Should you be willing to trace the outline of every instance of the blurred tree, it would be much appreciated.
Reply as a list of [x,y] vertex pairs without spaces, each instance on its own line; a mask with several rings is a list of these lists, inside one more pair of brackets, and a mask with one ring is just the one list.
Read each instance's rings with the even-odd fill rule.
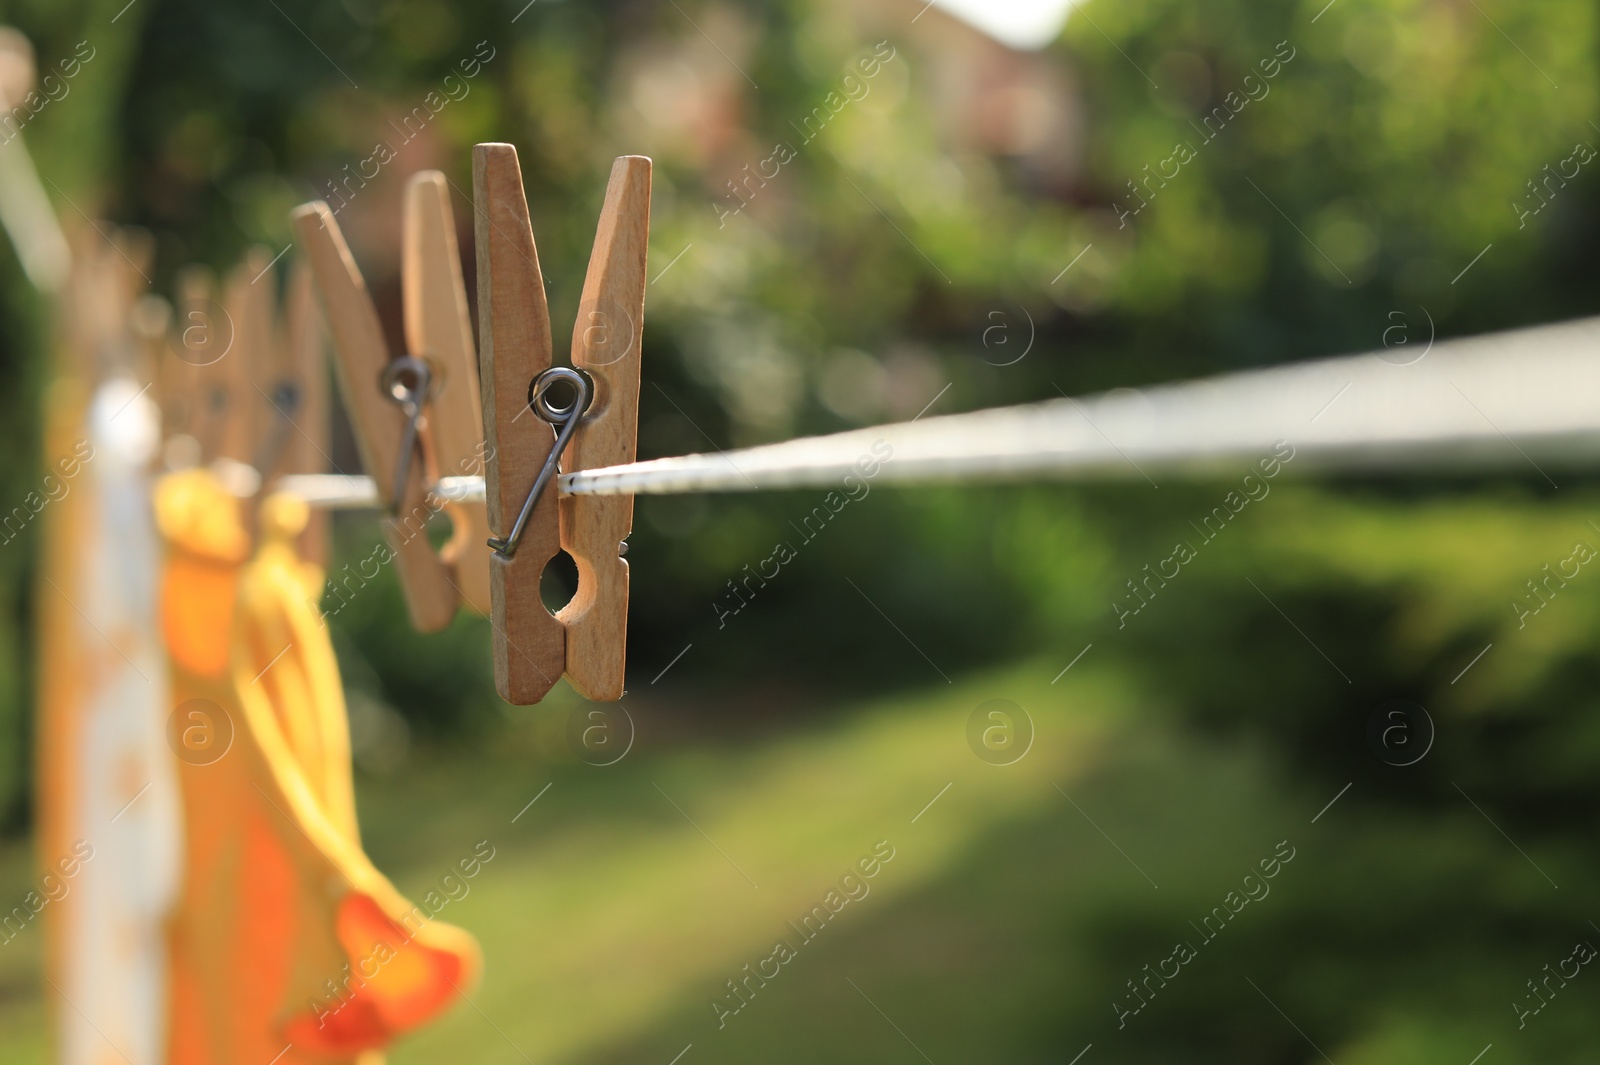
[[[125,84],[145,10],[125,10],[113,0],[50,2],[19,0],[0,13],[0,18],[24,31],[32,43],[38,77],[53,76],[49,103],[22,127],[21,134],[68,230],[86,227],[89,217],[104,217],[108,181],[120,147],[116,127],[125,93]],[[50,304],[33,290],[9,245],[0,257],[0,371],[14,386],[0,396],[0,449],[14,460],[0,467],[0,496],[15,506],[41,484],[42,393],[51,373],[53,335]],[[39,525],[32,523],[0,550],[0,827],[13,832],[25,827],[30,781],[32,678],[31,597],[34,591],[33,552]],[[73,78],[60,78],[62,64],[75,61]]]
[[[27,133],[63,207],[149,227],[158,237],[157,289],[190,260],[226,266],[250,243],[288,246],[287,210],[302,199],[331,195],[397,338],[398,200],[406,173],[436,165],[452,179],[462,236],[469,239],[469,146],[507,139],[519,147],[556,322],[572,321],[610,157],[637,151],[657,160],[640,453],[648,457],[1178,377],[1379,346],[1400,313],[1415,342],[1592,312],[1599,213],[1593,165],[1552,178],[1578,144],[1600,145],[1597,11],[1581,0],[1336,0],[1270,6],[1237,0],[1088,0],[1041,58],[1075,115],[1058,135],[1081,137],[1047,174],[994,139],[951,133],[952,26],[912,3],[493,0],[285,0],[241,9],[192,0],[22,1],[9,12],[48,60],[87,38],[99,52],[65,102]],[[1295,796],[1360,783],[1345,802],[1372,805],[1398,822],[1474,798],[1513,836],[1562,860],[1554,878],[1593,882],[1592,825],[1600,758],[1593,698],[1600,609],[1581,585],[1526,631],[1506,604],[1588,532],[1583,482],[1564,479],[1559,497],[1529,480],[1396,485],[1351,481],[1317,492],[1284,484],[1126,632],[1110,601],[1227,489],[1203,485],[871,490],[813,539],[795,529],[824,493],[640,500],[633,546],[633,675],[650,677],[693,642],[671,679],[705,695],[703,713],[839,704],[871,687],[916,685],[1045,650],[1062,665],[1088,643],[1139,686],[1151,719],[1261,750]],[[1322,894],[1263,922],[1231,949],[1254,959],[1291,940],[1316,943],[1284,1009],[1369,1049],[1367,1060],[1434,1060],[1388,1052],[1450,1026],[1461,999],[1430,991],[1403,1024],[1392,1019],[1428,963],[1465,983],[1539,967],[1528,946],[1582,926],[1582,895],[1483,869],[1454,833],[1426,863],[1399,833],[1348,837]],[[410,634],[391,588],[379,587],[333,620],[355,686],[433,740],[500,728],[502,710],[487,693],[484,623],[464,618],[442,639]],[[12,258],[4,255],[3,367],[28,385],[3,397],[1,490],[18,496],[34,474],[45,330]],[[1195,980],[1140,1051],[1195,1060],[1301,1060],[1298,1043],[1256,1040],[1223,1017],[1228,993]],[[1378,761],[1363,737],[1374,706],[1404,696],[1450,720],[1437,756],[1404,775]],[[1154,949],[1173,915],[1131,906],[1088,937],[1098,976]],[[0,658],[0,802],[15,802],[26,666]],[[28,547],[0,550],[0,648],[25,632]],[[785,539],[803,547],[737,616],[718,620],[729,586]],[[1405,867],[1406,891],[1378,914],[1347,902]],[[1482,969],[1461,964],[1455,925],[1482,927]],[[377,528],[357,520],[341,529],[344,557],[365,554]],[[375,178],[349,178],[381,143],[399,150]],[[1414,964],[1375,973],[1371,952],[1397,943]],[[430,113],[419,135],[404,129],[420,105]],[[1492,642],[1464,687],[1461,667]]]
[[[1447,334],[1555,317],[1582,308],[1591,266],[1578,271],[1571,252],[1593,226],[1593,183],[1585,173],[1525,229],[1512,205],[1545,164],[1566,157],[1594,106],[1593,13],[1582,3],[1491,14],[1418,0],[1350,0],[1327,12],[1234,5],[1204,14],[1170,0],[1082,8],[1051,55],[1086,110],[1079,176],[1046,185],[993,148],[952,137],[939,105],[951,33],[896,12],[815,2],[668,7],[621,0],[594,5],[355,0],[333,7],[300,0],[240,13],[189,0],[143,0],[132,6],[28,7],[20,21],[48,48],[103,22],[107,47],[78,90],[86,102],[40,132],[42,157],[64,191],[159,234],[158,288],[191,259],[226,265],[249,243],[287,246],[286,209],[312,195],[334,197],[396,333],[396,203],[405,173],[442,166],[459,192],[469,187],[468,147],[476,139],[511,139],[521,150],[557,322],[571,320],[607,159],[634,150],[658,159],[653,259],[664,271],[650,289],[642,453],[673,453],[914,415],[948,383],[936,410],[951,410],[1376,345],[1396,309]],[[917,595],[941,644],[973,661],[1037,640],[1035,577],[1014,560],[950,549],[1035,505],[1001,494],[981,517],[955,492],[873,503],[874,517],[808,550],[804,567],[877,566],[897,603],[958,557],[970,595],[959,612]],[[762,559],[809,500],[641,501],[635,558],[660,578],[636,588],[637,662],[671,655],[666,634],[716,621],[712,603],[743,565]],[[793,580],[770,597],[773,613],[800,618],[837,614],[838,587]],[[450,76],[466,89],[412,138],[400,123]],[[784,668],[784,643],[740,648],[751,673]],[[372,180],[349,180],[379,142],[397,147],[397,158]],[[1023,342],[1025,320],[1031,355],[1007,367],[991,345]],[[962,639],[976,602],[988,621],[985,640]],[[380,665],[402,641],[372,637],[364,648]],[[1494,249],[1456,285],[1454,275],[1489,243]],[[492,54],[470,80],[460,64]],[[1495,23],[1529,50],[1508,48]]]

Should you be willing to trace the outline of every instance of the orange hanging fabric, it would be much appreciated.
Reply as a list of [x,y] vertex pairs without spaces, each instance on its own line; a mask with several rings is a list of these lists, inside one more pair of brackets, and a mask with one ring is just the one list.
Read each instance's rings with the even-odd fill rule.
[[346,710],[333,651],[314,598],[322,586],[322,571],[300,560],[293,544],[309,517],[303,501],[280,494],[261,505],[261,546],[251,562],[238,504],[207,471],[193,470],[167,476],[157,488],[157,516],[170,553],[163,589],[163,623],[172,663],[187,847],[181,907],[174,926],[171,1065],[372,1064],[393,1038],[428,1021],[472,987],[482,963],[475,940],[459,928],[437,922],[401,897],[361,850],[355,815]]

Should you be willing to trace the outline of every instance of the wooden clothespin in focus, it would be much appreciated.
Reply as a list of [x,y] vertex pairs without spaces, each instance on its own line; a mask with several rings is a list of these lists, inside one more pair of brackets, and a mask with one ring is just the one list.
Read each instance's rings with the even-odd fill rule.
[[[489,523],[496,535],[491,563],[496,684],[502,697],[516,705],[538,702],[564,672],[578,692],[593,700],[617,700],[623,693],[629,570],[621,555],[632,526],[632,495],[559,497],[555,466],[563,456],[566,472],[632,462],[635,455],[652,163],[643,156],[620,156],[612,169],[572,339],[572,368],[553,367],[549,314],[516,149],[510,144],[477,144],[473,159],[481,379],[488,454],[485,473]],[[578,588],[572,600],[553,617],[540,597],[540,578],[547,563],[564,547],[578,565]],[[565,388],[571,396],[563,405],[555,396]]]
[[375,481],[379,502],[387,512],[383,522],[413,626],[424,633],[448,626],[460,600],[487,612],[487,547],[475,547],[487,522],[468,504],[450,504],[457,533],[440,553],[434,553],[425,526],[441,504],[428,490],[440,476],[472,475],[481,463],[482,435],[477,407],[476,367],[463,276],[443,175],[429,171],[415,176],[407,189],[404,223],[404,287],[407,354],[391,355],[367,289],[331,210],[319,200],[294,211],[295,231],[320,293],[335,343],[337,375],[364,465]]

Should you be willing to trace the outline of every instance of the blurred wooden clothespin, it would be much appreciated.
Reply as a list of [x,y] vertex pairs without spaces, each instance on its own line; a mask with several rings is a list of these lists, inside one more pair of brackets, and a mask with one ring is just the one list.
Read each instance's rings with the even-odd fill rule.
[[[331,427],[325,354],[325,330],[308,265],[299,260],[290,270],[285,301],[280,313],[277,279],[272,268],[275,262],[267,248],[252,247],[231,280],[228,310],[250,382],[243,405],[250,410],[253,427],[247,436],[251,465],[258,471],[262,488],[268,491],[284,475],[325,473],[330,465]],[[314,510],[299,543],[300,557],[325,568],[329,559],[329,515]]]
[[146,371],[141,364],[146,348],[137,335],[134,308],[148,286],[148,274],[154,254],[154,241],[146,231],[85,222],[71,229],[69,271],[57,293],[58,334],[67,360],[63,368],[91,389],[113,375],[142,378]]
[[477,369],[460,259],[444,176],[426,171],[412,177],[405,195],[403,276],[406,354],[391,355],[368,291],[331,210],[321,200],[298,208],[293,214],[297,237],[321,295],[335,344],[337,375],[364,465],[375,481],[379,501],[386,511],[384,526],[414,628],[432,632],[449,625],[461,600],[482,613],[489,609],[487,527],[482,504],[449,503],[456,534],[437,554],[427,536],[427,520],[444,505],[428,490],[442,476],[471,476],[481,469],[484,438],[477,403]]
[[209,268],[195,264],[182,269],[176,279],[177,296],[172,327],[170,373],[163,379],[172,383],[173,395],[163,395],[163,407],[171,398],[176,406],[186,407],[184,429],[197,443],[196,463],[214,464],[221,460],[239,467],[248,467],[252,459],[255,404],[248,401],[253,394],[247,337],[241,335],[241,321],[248,326],[250,310],[243,305],[248,293],[248,261],[235,268],[219,296],[216,278]]
[[[563,457],[566,472],[632,462],[635,455],[652,163],[643,156],[620,156],[611,172],[572,339],[572,369],[553,367],[549,314],[516,149],[510,144],[477,144],[473,158],[481,381],[487,446],[486,484],[489,524],[496,535],[491,563],[496,684],[502,697],[513,704],[537,703],[564,672],[578,692],[594,700],[618,700],[623,694],[629,570],[622,556],[632,525],[632,495],[559,497],[554,463]],[[541,573],[560,548],[575,559],[579,576],[575,597],[554,617],[545,609],[540,594]]]
[[[279,389],[273,401],[278,415],[293,425],[273,474],[326,473],[331,464],[332,426],[327,356],[327,327],[317,300],[314,282],[309,266],[301,259],[290,268],[285,305],[284,332],[280,341],[286,354],[286,386]],[[331,563],[331,516],[323,511],[312,511],[298,542],[300,558],[326,569]],[[293,391],[292,414],[277,404],[278,400]]]
[[[153,327],[159,317],[163,336],[157,359],[155,396],[160,410],[169,469],[198,464],[200,460],[198,438],[201,404],[199,370],[189,356],[185,343],[182,308],[161,299],[162,309],[148,313],[147,320]],[[181,289],[182,275],[177,281]]]
[[[134,328],[153,373],[170,469],[208,464],[239,498],[251,501],[285,474],[321,474],[327,470],[331,434],[324,355],[325,331],[314,297],[308,268],[298,263],[290,272],[286,306],[280,311],[272,253],[256,245],[228,274],[220,304],[215,298],[215,278],[206,267],[191,266],[178,273],[176,307],[155,296],[146,296],[137,309]],[[325,568],[329,555],[327,514],[314,512],[299,542],[301,558]]]
[[[427,170],[411,177],[405,191],[403,226],[402,279],[405,340],[410,351],[431,361],[436,383],[428,417],[434,470],[439,477],[482,476],[485,447],[476,354],[449,191],[444,174]],[[477,613],[487,615],[491,609],[487,514],[483,502],[449,504],[453,535],[439,556],[452,567],[460,597]]]

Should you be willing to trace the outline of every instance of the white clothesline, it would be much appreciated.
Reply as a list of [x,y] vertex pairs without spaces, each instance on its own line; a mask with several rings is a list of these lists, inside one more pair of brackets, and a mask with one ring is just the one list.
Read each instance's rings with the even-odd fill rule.
[[[1585,320],[1439,343],[1419,356],[1420,347],[1293,364],[1175,384],[923,419],[723,452],[663,458],[560,475],[561,494],[669,494],[837,486],[850,474],[896,483],[984,480],[1148,478],[1158,473],[1204,476],[1268,455],[1281,440],[1294,448],[1295,469],[1401,471],[1522,470],[1545,477],[1545,467],[1600,464],[1600,319]],[[369,478],[319,475],[284,477],[277,486],[323,506],[374,506],[378,498]],[[482,500],[482,477],[442,479],[434,491],[445,500]]]

